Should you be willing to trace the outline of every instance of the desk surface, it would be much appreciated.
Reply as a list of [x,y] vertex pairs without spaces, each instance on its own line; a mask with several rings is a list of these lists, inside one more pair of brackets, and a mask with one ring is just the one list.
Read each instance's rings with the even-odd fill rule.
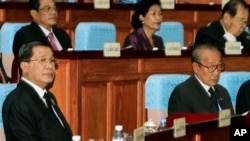
[[[229,141],[230,139],[230,125],[229,127],[225,127],[219,128],[218,125],[218,120],[216,119],[212,120],[202,122],[186,125],[186,136],[178,138],[173,137],[173,131],[174,130],[170,129],[160,132],[158,132],[145,136],[145,141],[160,141],[158,140],[165,141],[180,141],[178,140],[185,141]],[[245,125],[246,123],[246,116],[232,116],[231,121],[231,126],[241,125]]]
[[[132,50],[122,50],[121,52],[121,56],[119,57],[104,57],[103,55],[103,51],[66,51],[56,52],[55,55],[57,58],[80,59],[132,59],[145,58],[143,59],[152,58],[185,58],[189,57],[191,60],[191,54],[192,50],[190,49],[186,50],[184,50],[181,52],[181,56],[166,56],[164,51],[158,51]],[[225,55],[224,50],[221,50],[223,57],[250,57],[250,49],[243,49],[241,55]]]

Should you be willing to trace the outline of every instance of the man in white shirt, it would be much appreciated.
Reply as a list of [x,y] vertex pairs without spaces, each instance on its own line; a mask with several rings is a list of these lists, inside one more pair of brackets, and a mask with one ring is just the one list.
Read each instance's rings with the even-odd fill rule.
[[69,125],[66,120],[58,106],[56,99],[53,94],[46,89],[53,82],[55,75],[56,65],[56,60],[53,53],[52,49],[49,44],[35,41],[23,45],[20,49],[18,58],[21,70],[21,78],[16,87],[7,97],[4,102],[2,110],[3,120],[4,129],[6,137],[6,141],[50,141],[71,141],[72,136],[72,132]]

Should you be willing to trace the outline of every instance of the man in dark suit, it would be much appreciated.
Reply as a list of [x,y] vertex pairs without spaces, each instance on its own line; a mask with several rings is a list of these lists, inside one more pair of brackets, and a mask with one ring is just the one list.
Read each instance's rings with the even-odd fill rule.
[[246,112],[250,111],[250,93],[249,95],[250,91],[250,80],[249,80],[245,82],[241,85],[237,94],[236,101],[236,114],[242,114]]
[[[71,40],[69,36],[65,31],[55,27],[57,23],[58,19],[58,8],[56,5],[54,0],[30,0],[29,3],[30,10],[30,14],[32,18],[32,23],[23,27],[19,30],[17,32],[15,35],[13,45],[13,52],[15,56],[12,69],[12,76],[14,80],[13,81],[15,82],[17,78],[17,69],[16,71],[17,65],[17,55],[20,47],[25,43],[32,41],[40,41],[50,43],[53,48],[54,52],[55,51],[67,50],[68,48],[72,48]],[[51,35],[53,39],[53,43],[51,42],[52,40],[51,40],[49,35]],[[53,46],[53,45],[55,42],[55,50]]]
[[234,41],[239,41],[244,48],[250,48],[250,38],[249,33],[245,31],[245,29],[248,23],[249,12],[247,3],[243,0],[230,0],[229,2],[224,5],[222,12],[222,17],[217,21],[213,22],[205,27],[201,28],[197,33],[195,41],[195,44],[209,43],[214,45],[220,48],[224,48],[227,41],[233,42]]
[[58,8],[54,0],[30,0],[29,3],[30,10],[30,14],[32,18],[32,21],[30,25],[27,25],[18,30],[15,36],[13,44],[13,50],[14,54],[18,55],[18,51],[22,44],[32,41],[39,41],[46,42],[50,43],[50,40],[48,36],[50,32],[52,32],[56,42],[57,48],[58,51],[63,50],[67,50],[67,49],[72,47],[71,42],[71,40],[69,36],[65,31],[55,27],[57,23],[58,19]]
[[180,112],[199,113],[218,113],[219,110],[224,109],[231,109],[231,113],[234,114],[234,112],[232,104],[231,99],[227,90],[222,86],[217,83],[219,79],[221,71],[223,71],[225,66],[222,62],[221,57],[221,53],[218,48],[212,45],[206,44],[201,45],[197,46],[193,49],[192,56],[192,66],[194,74],[190,76],[187,80],[176,86],[171,94],[169,101],[168,110],[169,115]]
[[52,93],[45,89],[52,83],[54,79],[56,66],[56,60],[54,57],[53,52],[50,46],[46,43],[34,41],[23,45],[19,51],[19,60],[21,71],[21,78],[17,86],[7,97],[4,102],[2,110],[4,128],[7,141],[71,141],[72,133],[70,128],[67,122],[59,108],[56,100]]

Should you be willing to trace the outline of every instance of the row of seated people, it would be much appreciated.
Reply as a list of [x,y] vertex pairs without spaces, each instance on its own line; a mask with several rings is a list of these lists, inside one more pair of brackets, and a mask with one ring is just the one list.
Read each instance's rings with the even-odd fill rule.
[[[171,103],[175,106],[168,105],[168,111],[172,113],[181,111],[188,112],[210,112],[215,113],[222,109],[230,108],[233,114],[234,111],[230,96],[229,95],[225,88],[217,84],[219,77],[220,72],[224,69],[221,61],[221,57],[219,53],[214,49],[208,49],[206,46],[204,52],[201,47],[199,51],[195,55],[202,53],[205,58],[194,58],[192,63],[193,69],[196,75],[192,75],[189,79],[180,85],[177,86],[173,92],[177,97],[177,98],[172,95],[170,97],[169,103]],[[33,38],[37,38],[32,40],[37,40],[49,43],[54,50],[61,50],[71,48],[71,42],[69,36],[63,31],[53,27],[57,22],[58,10],[55,4],[52,0],[49,6],[44,4],[42,0],[41,1],[40,7],[36,7],[31,11],[31,15],[33,19],[32,25],[25,26],[18,30],[15,36],[13,44],[13,51],[15,56],[17,56],[20,47],[24,44],[28,42]],[[161,37],[154,35],[155,31],[160,28],[162,18],[161,14],[161,10],[160,6],[159,1],[150,1],[144,0],[136,6],[148,7],[145,14],[142,13],[138,15],[139,22],[141,26],[135,32],[130,34],[125,40],[125,47],[127,42],[129,42],[128,46],[129,45],[134,45],[131,43],[138,43],[133,47],[140,47],[141,49],[151,47],[151,48],[157,46],[159,49],[164,48],[163,42]],[[185,92],[189,92],[189,89],[186,89],[186,87],[190,88],[190,91],[195,91],[196,87],[190,85],[189,81],[194,82],[195,80],[196,86],[205,83],[198,89],[202,89],[202,87],[209,88],[208,86],[210,86],[217,91],[219,102],[215,102],[209,99],[208,99],[212,93],[204,92],[205,102],[199,105],[195,102],[202,102],[193,96],[185,96]],[[231,22],[242,22],[242,28],[241,33],[246,33],[244,32],[245,22],[245,17],[240,16],[240,19],[230,15],[226,12]],[[245,16],[244,10],[247,9],[242,5],[233,3],[236,7],[241,8],[240,13]],[[193,102],[191,106],[186,106],[188,101],[179,101],[178,96],[183,97],[184,95],[184,99],[189,100]],[[49,26],[42,27],[36,22],[45,20],[46,19],[44,24],[42,21],[41,25],[48,24]],[[206,110],[206,105],[211,105],[211,109]],[[182,88],[185,90],[184,93],[178,93]],[[206,80],[203,83],[199,84],[199,80],[203,81],[204,78]],[[231,0],[234,2],[243,2],[238,0]],[[229,35],[228,31],[224,39]],[[54,31],[51,36],[50,31]],[[203,39],[200,39],[201,43],[203,42]],[[242,42],[245,48],[245,42]],[[197,76],[200,79],[196,79]],[[209,96],[205,96],[206,93]],[[209,27],[213,25],[212,23]],[[223,93],[218,93],[220,91]],[[220,21],[223,23],[223,20]],[[139,36],[143,35],[144,37]],[[20,44],[16,46],[16,44]]]
[[[53,0],[50,5],[41,5],[38,7],[30,1],[30,12],[32,20],[31,24],[25,23],[21,23],[14,26],[12,30],[9,28],[4,29],[5,25],[1,28],[2,35],[1,36],[1,48],[7,48],[6,51],[2,49],[1,53],[12,53],[16,56],[21,45],[27,42],[37,40],[43,41],[51,44],[54,49],[58,51],[73,48],[76,50],[103,50],[103,42],[116,42],[116,33],[115,26],[111,23],[81,23],[76,27],[74,47],[72,47],[71,39],[66,32],[55,27],[58,17],[58,8]],[[182,47],[184,46],[184,38],[183,25],[179,22],[162,22],[162,16],[161,5],[159,1],[144,0],[135,5],[135,13],[133,14],[131,23],[134,29],[134,32],[128,35],[124,41],[123,48],[130,47],[140,50],[164,49],[164,43],[171,42],[179,42]],[[238,0],[227,2],[222,11],[222,17],[218,21],[214,22],[198,31],[195,42],[196,44],[207,43],[215,44],[219,48],[224,48],[226,41],[240,41],[244,48],[250,47],[250,42],[248,34],[245,30],[248,17],[248,6],[244,1]],[[8,69],[13,65],[4,65]],[[15,59],[13,64],[17,64],[17,59]],[[12,60],[8,58],[7,60]]]
[[[51,6],[45,5],[39,5],[43,8],[36,7],[30,0],[30,12],[32,19],[32,23],[5,23],[1,28],[1,53],[3,53],[3,62],[8,62],[4,66],[6,70],[13,70],[12,67],[17,68],[17,58],[15,58],[12,66],[13,55],[17,56],[19,48],[25,43],[31,41],[37,40],[41,41],[46,42],[52,46],[55,51],[66,50],[73,48],[76,50],[103,50],[103,43],[108,42],[116,42],[116,30],[115,26],[111,23],[83,22],[78,24],[75,31],[75,38],[74,47],[72,47],[72,43],[70,38],[66,32],[53,26],[57,24],[58,13],[58,9],[56,5],[52,0]],[[133,35],[129,35],[125,42],[124,47],[132,46],[137,49],[149,50],[156,46],[162,49],[163,47],[163,42],[168,42],[169,41],[176,42],[180,42],[181,46],[183,46],[184,39],[183,26],[180,22],[163,22],[162,24],[162,19],[160,3],[159,1],[151,1],[145,0],[139,4],[133,17],[133,25],[136,31]],[[15,78],[18,76],[12,76],[18,74],[10,74],[6,73],[13,78]],[[151,14],[156,12],[158,14],[155,16]],[[154,35],[155,31],[159,36]],[[163,36],[164,41],[161,40]],[[15,82],[17,80],[12,80]],[[52,18],[48,18],[51,16]],[[158,29],[162,29],[158,31]]]

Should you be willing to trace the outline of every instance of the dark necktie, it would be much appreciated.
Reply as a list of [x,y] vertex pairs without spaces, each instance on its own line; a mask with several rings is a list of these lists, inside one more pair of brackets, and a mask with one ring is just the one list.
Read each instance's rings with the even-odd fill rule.
[[214,103],[217,109],[218,110],[219,110],[218,106],[217,97],[215,92],[213,88],[209,88],[209,90],[208,90],[211,96],[211,101],[212,99],[213,105]]
[[62,126],[64,127],[64,125],[58,114],[58,112],[56,112],[57,108],[56,110],[56,106],[54,106],[55,104],[52,99],[51,99],[47,93],[45,93],[44,96],[43,96],[46,101],[48,107],[53,113],[55,117],[56,115],[56,117],[59,121]]
[[48,36],[49,40],[54,51],[58,51],[58,48],[55,42],[55,40],[52,32],[50,32]]

